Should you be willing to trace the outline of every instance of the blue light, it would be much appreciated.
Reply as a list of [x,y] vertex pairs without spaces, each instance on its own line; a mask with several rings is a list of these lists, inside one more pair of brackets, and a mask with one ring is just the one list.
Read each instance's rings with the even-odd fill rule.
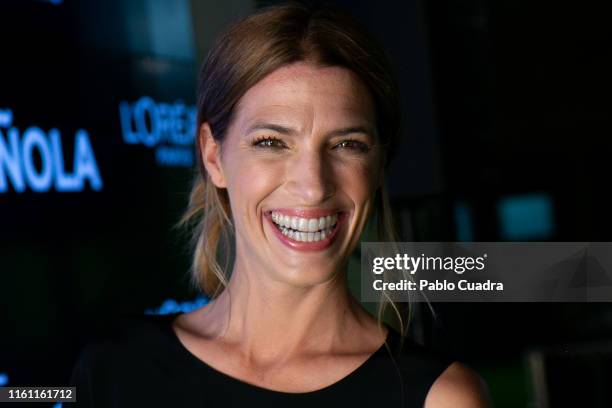
[[0,373],[0,386],[5,386],[8,384],[9,380],[8,374],[4,373]]
[[[54,188],[59,192],[76,192],[85,190],[85,182],[88,181],[92,190],[99,191],[104,187],[87,130],[80,129],[75,132],[74,153],[72,167],[74,173],[67,173],[62,150],[62,140],[59,130],[51,129],[47,132],[36,126],[31,126],[26,129],[21,137],[18,127],[11,126],[13,119],[13,112],[9,109],[0,111],[0,127],[8,127],[5,131],[0,130],[0,193],[7,193],[11,184],[15,192],[22,193],[28,187],[35,192],[46,192]],[[40,158],[40,170],[35,164],[36,152]]]
[[472,229],[473,223],[471,210],[465,202],[458,202],[455,204],[454,211],[457,241],[464,242],[473,242],[474,240],[473,227]]
[[119,107],[120,120],[124,144],[133,145],[141,145],[147,148],[154,149],[156,161],[159,166],[172,167],[192,167],[194,159],[192,146],[195,138],[196,116],[196,110],[195,106],[185,104],[179,100],[172,104],[161,102],[157,102],[150,97],[144,96],[132,103],[121,100]]
[[47,3],[56,6],[62,5],[63,4],[63,0],[37,0],[42,3]]
[[551,237],[554,231],[553,208],[551,197],[546,194],[527,194],[525,195],[513,196],[502,199],[498,205],[498,214],[500,226],[500,234],[502,239],[511,241],[528,240],[547,239]]
[[7,109],[5,110],[0,110],[0,127],[4,127],[7,128],[11,126],[13,119],[13,114],[11,109]]
[[56,402],[58,403],[54,404],[52,408],[62,408],[62,403],[60,402]]
[[165,300],[159,308],[149,309],[145,310],[145,314],[161,315],[179,312],[180,311],[187,313],[194,310],[204,306],[209,302],[208,298],[204,296],[199,296],[192,301],[179,302],[173,299],[169,299]]

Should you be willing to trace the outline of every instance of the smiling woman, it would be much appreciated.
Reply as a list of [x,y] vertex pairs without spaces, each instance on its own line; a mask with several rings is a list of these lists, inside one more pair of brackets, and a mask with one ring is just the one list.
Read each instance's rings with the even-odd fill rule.
[[[282,283],[300,286],[328,287],[326,283],[342,274],[347,259],[356,244],[373,207],[373,199],[381,179],[383,151],[375,130],[375,111],[368,91],[355,74],[345,68],[336,66],[321,66],[309,61],[300,61],[287,64],[275,70],[246,91],[236,106],[233,119],[225,134],[219,139],[209,122],[202,122],[200,136],[201,156],[208,179],[205,183],[219,193],[226,192],[235,235],[236,255],[233,270],[234,282],[245,280],[253,287],[254,282],[269,277],[274,285]],[[199,268],[201,260],[196,259],[196,278],[206,282],[206,264]],[[231,281],[228,293],[236,292]],[[200,233],[203,242],[208,235]]]
[[[382,50],[352,19],[337,11],[288,6],[267,9],[236,24],[213,46],[203,66],[199,81],[197,150],[199,169],[182,224],[194,226],[194,257],[192,275],[194,283],[212,299],[208,305],[193,312],[153,318],[129,325],[118,340],[87,348],[73,375],[80,402],[95,402],[105,406],[165,405],[180,406],[243,406],[254,403],[272,406],[367,406],[483,407],[487,404],[478,378],[466,367],[402,339],[403,335],[370,315],[349,293],[346,278],[347,262],[374,210],[379,212],[381,239],[392,239],[390,214],[384,187],[384,170],[398,133],[399,112],[396,88]],[[217,255],[231,250],[235,253],[232,266],[218,262]],[[142,392],[155,388],[154,397]]]

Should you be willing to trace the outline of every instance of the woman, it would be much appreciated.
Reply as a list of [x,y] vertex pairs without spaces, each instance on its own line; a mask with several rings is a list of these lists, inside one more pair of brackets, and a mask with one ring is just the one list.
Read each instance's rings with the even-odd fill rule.
[[[486,407],[484,393],[477,377],[468,368],[401,341],[400,334],[373,318],[349,294],[346,279],[347,261],[376,206],[391,230],[382,175],[398,131],[398,98],[386,61],[379,47],[349,18],[331,10],[285,6],[265,10],[238,23],[213,46],[202,69],[199,82],[197,151],[200,166],[183,224],[196,223],[193,280],[213,299],[209,305],[194,312],[155,318],[128,326],[114,341],[88,348],[76,370],[77,398],[82,403],[95,401],[103,405],[240,406],[251,403],[264,406],[367,405],[414,407]],[[235,251],[230,279],[216,259],[219,252]]]

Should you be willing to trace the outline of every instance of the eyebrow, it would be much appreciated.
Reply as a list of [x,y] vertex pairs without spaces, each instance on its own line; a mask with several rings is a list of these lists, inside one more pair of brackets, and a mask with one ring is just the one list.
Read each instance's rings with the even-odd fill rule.
[[287,135],[294,135],[298,133],[297,130],[293,129],[293,128],[271,123],[258,122],[247,129],[247,134],[251,133],[257,130],[268,130]]
[[[291,136],[299,134],[296,129],[289,127],[272,123],[258,122],[247,129],[247,134],[259,130],[270,130],[281,134]],[[366,126],[351,126],[334,130],[328,133],[327,137],[345,136],[349,134],[360,133],[374,137],[374,133]]]

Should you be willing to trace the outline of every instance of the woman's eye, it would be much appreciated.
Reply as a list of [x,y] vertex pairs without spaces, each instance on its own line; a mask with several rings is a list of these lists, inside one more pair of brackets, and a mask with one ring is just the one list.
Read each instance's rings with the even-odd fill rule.
[[355,140],[344,140],[335,146],[335,148],[337,147],[346,148],[354,150],[361,152],[366,152],[371,148],[366,143]]
[[274,138],[262,138],[264,139],[260,139],[253,142],[253,146],[260,147],[282,148],[286,146],[284,144],[281,140]]

